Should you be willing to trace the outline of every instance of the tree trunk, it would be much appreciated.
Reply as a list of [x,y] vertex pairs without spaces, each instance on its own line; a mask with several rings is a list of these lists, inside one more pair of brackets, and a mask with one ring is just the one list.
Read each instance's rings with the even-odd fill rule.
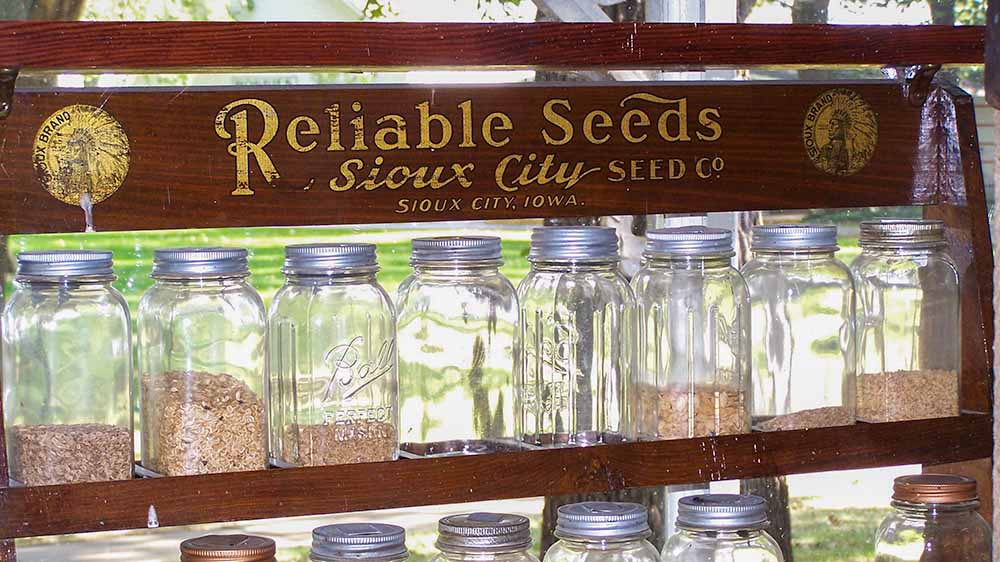
[[793,562],[790,511],[788,506],[789,496],[786,480],[784,476],[776,476],[745,480],[741,481],[741,493],[760,496],[767,501],[768,509],[768,525],[765,529],[779,545],[782,551],[785,562]]
[[758,0],[738,0],[737,5],[737,23],[744,23],[758,3]]
[[827,23],[828,19],[829,6],[830,0],[794,0],[791,10],[792,20],[793,23]]
[[931,12],[932,24],[955,26],[955,0],[928,0]]

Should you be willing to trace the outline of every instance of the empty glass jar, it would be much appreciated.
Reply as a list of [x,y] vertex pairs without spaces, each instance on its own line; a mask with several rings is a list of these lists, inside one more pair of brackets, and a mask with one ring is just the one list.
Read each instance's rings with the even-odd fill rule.
[[678,507],[677,527],[679,531],[667,540],[660,558],[665,562],[730,562],[741,561],[764,562],[784,562],[779,545],[763,530],[767,523],[766,504],[762,498],[748,495],[707,494],[682,498]]
[[601,227],[549,227],[535,229],[532,234],[530,254],[531,270],[518,286],[518,297],[521,304],[521,326],[518,332],[521,351],[517,388],[523,441],[539,445],[586,445],[632,438],[634,433],[629,407],[631,378],[634,360],[634,297],[627,281],[618,269],[619,257],[617,236],[614,229]]
[[478,512],[445,517],[439,521],[436,545],[439,553],[432,558],[430,562],[539,562],[537,557],[529,552],[532,542],[529,520],[524,516],[508,514]]
[[644,256],[645,263],[632,280],[637,302],[638,325],[637,392],[638,435],[640,439],[674,439],[749,432],[749,297],[742,275],[729,263],[733,253],[731,231],[698,226],[648,231]]
[[806,225],[755,226],[752,235],[753,259],[744,266],[742,271],[750,291],[752,348],[752,414],[755,428],[766,431],[799,429],[853,424],[855,419],[855,367],[853,309],[854,305],[854,284],[849,269],[835,257],[837,249],[837,227]]
[[314,529],[309,562],[403,562],[409,557],[405,542],[405,530],[399,526],[377,523],[344,523],[324,526]]
[[882,522],[877,533],[875,548],[875,562],[987,562],[991,560],[991,530],[989,525],[978,513],[979,503],[976,480],[962,476],[926,474],[900,477],[895,480],[892,504],[893,510]]
[[421,455],[487,452],[509,448],[513,434],[513,404],[514,332],[517,325],[517,298],[512,283],[498,270],[502,263],[500,238],[495,237],[439,237],[413,239],[411,262],[414,273],[400,284],[398,299],[398,323],[401,424],[401,440],[408,451]]
[[155,251],[152,276],[156,282],[140,300],[137,324],[138,328],[142,461],[145,469],[170,476],[264,469],[267,465],[266,412],[264,398],[265,372],[265,311],[259,295],[248,283],[249,270],[246,250],[222,248],[186,248]]
[[134,459],[131,413],[131,326],[127,305],[122,295],[111,286],[114,277],[111,251],[72,251],[20,252],[13,292],[3,312],[2,359],[6,439],[11,479],[27,486],[131,479]]
[[862,222],[860,234],[861,254],[851,266],[857,280],[859,297],[857,312],[859,352],[858,399],[858,419],[870,422],[881,422],[954,416],[958,415],[961,365],[961,335],[958,273],[947,251],[942,221],[892,219]]
[[269,392],[272,453],[278,465],[310,466],[394,460],[397,456],[397,390],[395,320],[392,302],[375,278],[378,268],[374,244],[316,244],[288,246],[285,250],[285,284],[275,296],[269,311]]
[[651,534],[646,507],[638,504],[615,502],[584,502],[562,506],[558,509],[557,524],[554,534],[559,540],[549,548],[544,557],[544,562],[659,562],[659,556],[655,548],[647,539]]
[[276,546],[274,541],[269,538],[250,535],[234,534],[236,535],[208,535],[187,540],[181,543],[181,562],[275,562]]

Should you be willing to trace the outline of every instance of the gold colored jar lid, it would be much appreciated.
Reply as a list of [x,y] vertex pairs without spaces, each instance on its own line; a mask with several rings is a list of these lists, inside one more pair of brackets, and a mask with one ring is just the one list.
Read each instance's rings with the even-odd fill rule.
[[276,546],[274,541],[268,538],[249,535],[208,535],[187,540],[181,543],[181,562],[273,562],[276,551]]
[[977,483],[975,479],[956,475],[934,474],[924,474],[898,477],[894,482],[893,500],[910,503],[927,504],[937,504],[960,503],[978,500]]

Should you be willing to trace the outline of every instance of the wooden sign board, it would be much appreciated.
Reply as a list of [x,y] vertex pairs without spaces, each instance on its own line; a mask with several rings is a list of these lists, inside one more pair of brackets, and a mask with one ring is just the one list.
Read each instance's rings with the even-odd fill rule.
[[338,224],[795,208],[939,203],[937,194],[916,189],[921,110],[908,104],[900,85],[883,81],[831,84],[732,82],[571,85],[305,87],[273,89],[142,89],[23,91],[16,93],[0,147],[0,230],[7,233],[72,232],[85,229],[83,204],[93,204],[93,224],[97,231],[235,226]]

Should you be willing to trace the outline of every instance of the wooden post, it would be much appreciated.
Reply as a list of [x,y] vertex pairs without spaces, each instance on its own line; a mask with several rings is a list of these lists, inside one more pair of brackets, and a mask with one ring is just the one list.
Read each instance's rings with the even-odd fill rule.
[[[994,109],[994,122],[996,127],[1000,127],[1000,90],[1000,0],[989,0],[986,21],[985,76],[986,99]],[[1000,303],[1000,269],[995,268],[993,273],[994,291],[993,297],[994,313],[994,334],[1000,333],[1000,316],[995,315]],[[994,459],[1000,459],[1000,441],[996,438],[1000,432],[1000,426],[997,421],[1000,417],[1000,408],[994,400],[993,408],[994,430]],[[993,489],[992,497],[1000,497],[1000,474],[997,470],[997,464],[994,463],[992,471]],[[993,395],[997,396],[1000,391],[1000,381],[994,368],[994,378]],[[1000,167],[995,167],[995,192],[1000,193]],[[1000,544],[1000,526],[994,525],[993,545]],[[993,507],[993,521],[1000,521],[1000,504],[995,503]],[[1000,230],[995,221],[992,230],[994,240],[1000,239]],[[994,353],[1000,345],[1000,340],[994,339]],[[1000,163],[1000,151],[995,162]]]
[[[927,154],[919,156],[917,165],[921,167],[914,179],[926,189],[933,189],[939,205],[925,207],[925,217],[944,220],[950,253],[959,271],[962,324],[961,362],[962,370],[961,407],[963,411],[988,412],[996,405],[991,403],[994,332],[994,306],[990,305],[993,292],[993,259],[990,241],[990,231],[975,116],[974,99],[956,86],[945,84],[933,88],[924,103],[924,117],[933,121],[932,126],[922,126],[921,150],[927,150]],[[970,476],[979,482],[982,501],[981,511],[987,520],[993,519],[992,502],[993,471],[982,460],[946,465],[924,465],[925,472],[945,472]]]

